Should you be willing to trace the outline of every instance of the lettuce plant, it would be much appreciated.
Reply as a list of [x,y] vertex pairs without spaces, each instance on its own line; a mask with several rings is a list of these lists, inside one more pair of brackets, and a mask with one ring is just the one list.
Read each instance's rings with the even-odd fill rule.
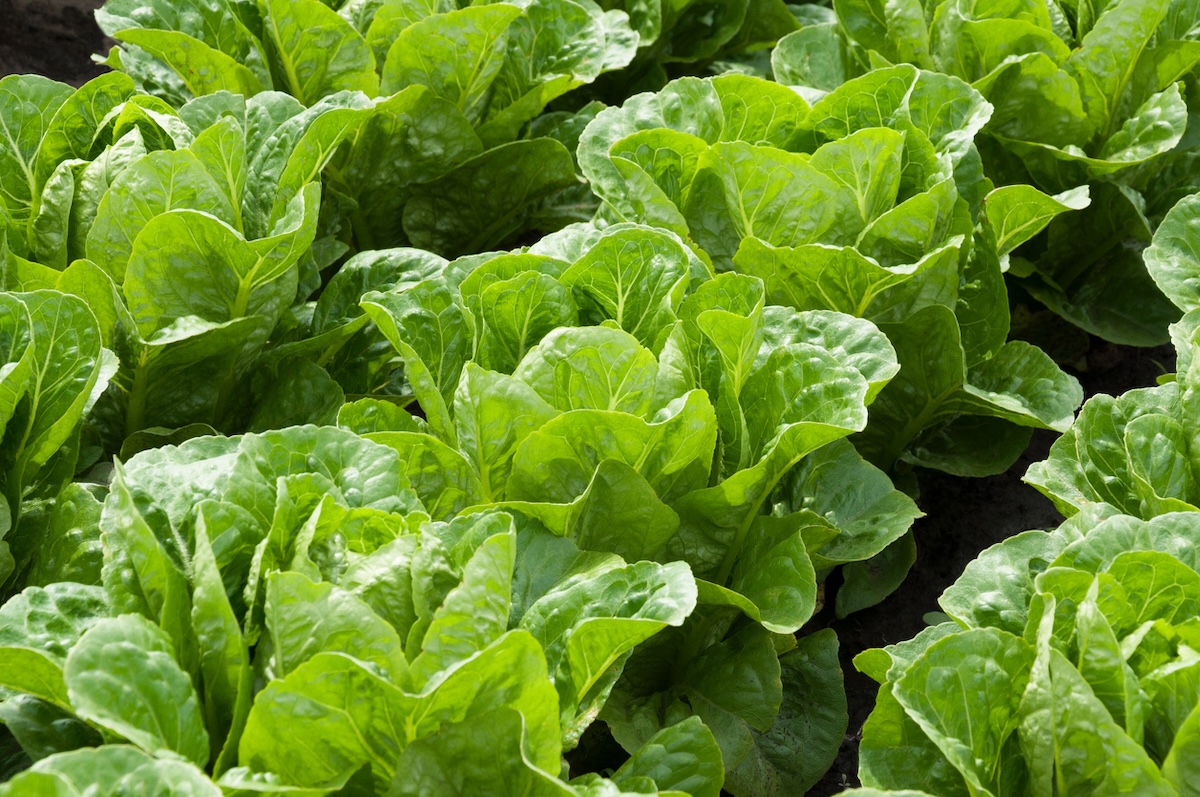
[[[346,120],[359,112],[348,95],[307,111],[285,95],[264,94],[245,102],[231,95],[177,112],[150,97],[133,97],[129,78],[114,74],[95,79],[66,100],[57,112],[44,81],[21,77],[4,79],[11,94],[21,100],[7,119],[31,130],[43,122],[48,131],[25,159],[31,175],[28,207],[10,197],[5,281],[11,289],[51,288],[84,298],[100,325],[100,340],[117,355],[121,366],[93,417],[100,444],[106,451],[118,451],[129,437],[150,427],[176,428],[194,424],[228,428],[244,411],[237,389],[291,306],[319,286],[317,236],[320,186],[311,181],[340,139]],[[74,150],[52,146],[67,134],[54,132],[59,125],[70,132]],[[73,107],[82,105],[95,112],[79,120]],[[39,184],[37,162],[49,176]]]
[[[285,1],[178,3],[111,0],[96,15],[102,29],[121,42],[106,63],[131,75],[139,86],[179,107],[191,99],[232,93],[251,98],[261,93],[288,92],[301,106],[314,107],[351,94],[375,112],[344,122],[351,145],[329,168],[326,176],[345,242],[362,251],[412,244],[453,256],[484,250],[530,228],[553,229],[570,220],[581,198],[570,153],[559,141],[572,142],[570,113],[554,115],[531,132],[528,125],[555,99],[629,63],[639,43],[624,11],[604,11],[591,0],[538,0],[517,5],[498,3],[457,8],[455,3]],[[508,186],[503,194],[489,186]]]
[[83,301],[48,289],[28,292],[0,294],[0,351],[3,357],[0,380],[0,472],[0,592],[7,594],[11,585],[55,556],[41,533],[53,512],[69,512],[67,507],[56,507],[54,501],[67,486],[77,469],[83,437],[83,419],[106,388],[114,370],[111,353],[103,348],[95,319]]
[[223,91],[250,96],[271,89],[289,93],[307,107],[344,90],[387,98],[412,85],[423,85],[454,105],[493,142],[508,140],[554,98],[628,63],[639,40],[622,11],[605,11],[589,0],[544,0],[518,5],[503,3],[459,7],[453,1],[422,4],[377,0],[324,3],[319,0],[222,0],[180,3],[109,0],[95,15],[101,28],[121,43],[109,57],[109,66],[129,72],[143,88],[178,105],[191,98]]
[[[109,73],[76,90],[39,77],[4,78],[0,118],[23,135],[20,148],[4,152],[6,174],[13,178],[0,198],[1,260],[5,288],[26,291],[51,289],[81,297],[99,320],[101,342],[118,356],[121,368],[92,416],[85,439],[92,463],[104,453],[135,450],[165,438],[142,434],[148,429],[179,430],[177,440],[215,428],[230,431],[332,419],[342,401],[335,384],[314,361],[329,361],[367,319],[354,317],[343,324],[323,315],[320,336],[302,340],[304,301],[322,286],[321,272],[345,254],[338,209],[350,201],[331,187],[323,208],[318,175],[327,167],[363,190],[388,184],[394,195],[408,197],[394,172],[364,178],[370,163],[405,159],[387,144],[418,119],[438,127],[425,110],[442,102],[418,85],[377,106],[360,94],[344,92],[326,97],[307,109],[289,95],[265,91],[248,99],[223,92],[201,97],[176,110],[156,98],[137,94],[128,76]],[[440,226],[406,228],[416,238],[450,234],[467,225],[493,225],[469,247],[495,243],[519,227],[512,205],[489,205],[506,218],[488,221],[488,209],[463,202],[461,218],[426,207],[434,195],[416,192],[409,204]],[[372,213],[355,213],[361,231],[391,225],[405,205],[379,204]],[[297,386],[327,403],[297,417],[287,400]],[[449,142],[439,163],[462,162],[471,175],[471,148],[459,151]],[[569,155],[558,142],[542,140],[566,161],[565,176],[575,183]],[[530,161],[500,148],[505,168],[519,168]],[[407,158],[411,168],[428,180],[437,168]],[[447,182],[436,183],[438,202],[455,194]],[[399,147],[415,154],[403,135]]]
[[1197,221],[1200,217],[1200,195],[1192,195],[1179,202],[1165,217],[1145,255],[1146,264],[1160,288],[1185,316],[1170,329],[1177,355],[1177,374],[1162,379],[1158,387],[1133,390],[1117,397],[1098,395],[1085,404],[1075,424],[1053,445],[1047,460],[1031,466],[1024,479],[1050,498],[1067,517],[1095,504],[1108,504],[1125,513],[1148,519],[1167,512],[1196,511],[1200,503],[1200,490],[1195,479],[1196,389],[1198,378],[1195,354],[1200,343],[1200,295],[1196,281],[1200,266],[1197,256]]
[[[600,113],[581,135],[580,166],[603,203],[599,219],[647,222],[676,232],[718,272],[732,271],[762,278],[768,301],[802,311],[831,310],[871,320],[886,332],[902,368],[872,407],[870,422],[854,442],[875,465],[890,470],[900,461],[966,475],[983,475],[1007,469],[1027,444],[1031,427],[1065,428],[1082,397],[1078,385],[1035,347],[1006,340],[1010,321],[1001,268],[1009,252],[1060,214],[1082,206],[1077,196],[1055,201],[1024,185],[989,191],[972,138],[987,121],[991,109],[979,93],[960,80],[899,65],[850,81],[812,105],[788,88],[749,76],[684,79]],[[974,222],[972,205],[982,207]]]
[[986,174],[998,185],[1026,183],[1053,194],[1088,185],[1092,206],[1052,221],[1047,235],[1021,250],[1011,269],[1023,287],[1059,314],[1088,331],[1114,341],[1135,345],[1165,343],[1167,326],[1178,315],[1155,288],[1139,257],[1158,221],[1178,198],[1195,190],[1195,131],[1188,133],[1194,70],[1200,58],[1200,30],[1196,29],[1197,5],[1191,0],[1124,0],[1100,5],[1072,2],[994,2],[990,0],[942,0],[933,4],[837,0],[836,19],[806,28],[782,40],[771,57],[777,80],[831,91],[845,80],[887,63],[908,63],[968,80],[995,108],[979,140]]
[[162,780],[167,795],[274,792],[424,794],[445,787],[447,777],[461,784],[503,783],[538,793],[572,795],[686,792],[715,797],[721,784],[721,758],[711,733],[697,720],[672,725],[606,781],[592,775],[570,785],[558,779],[561,752],[594,715],[630,649],[667,626],[680,624],[696,604],[696,586],[685,564],[627,563],[613,554],[584,551],[537,525],[494,510],[432,522],[393,449],[335,428],[297,427],[241,438],[206,437],[140,454],[118,467],[100,521],[102,558],[88,580],[30,587],[0,608],[1,683],[8,691],[0,713],[34,765],[0,788],[5,795],[45,794],[45,788],[82,789]]
[[912,640],[858,655],[855,666],[881,684],[878,701],[863,730],[859,775],[867,789],[857,794],[993,795],[1071,793],[1132,793],[1170,797],[1195,793],[1196,762],[1200,759],[1200,671],[1195,635],[1200,609],[1200,564],[1195,555],[1200,537],[1200,514],[1171,512],[1147,521],[1107,510],[1083,512],[1053,532],[1027,531],[986,550],[939,599],[949,620],[926,629]]
[[[365,295],[362,306],[402,359],[422,420],[370,398],[344,407],[338,423],[399,451],[425,507],[462,516],[492,508],[522,514],[587,550],[611,551],[628,560],[684,561],[698,579],[698,609],[675,634],[636,650],[600,715],[630,752],[676,721],[696,714],[712,728],[725,760],[727,791],[754,795],[773,781],[801,791],[817,780],[835,754],[846,723],[833,634],[821,633],[796,642],[794,635],[816,609],[817,579],[834,566],[869,558],[906,533],[916,507],[842,439],[866,423],[866,406],[897,371],[890,345],[870,323],[831,311],[799,311],[766,305],[762,281],[735,273],[716,276],[671,232],[622,223],[600,232],[586,225],[568,229],[525,252],[463,258],[436,275]],[[730,696],[723,673],[740,673],[761,687]],[[851,587],[839,607],[848,611],[873,601]],[[808,754],[797,760],[784,740],[803,736]],[[840,494],[825,487],[833,481],[845,485]],[[804,695],[819,695],[815,709]]]

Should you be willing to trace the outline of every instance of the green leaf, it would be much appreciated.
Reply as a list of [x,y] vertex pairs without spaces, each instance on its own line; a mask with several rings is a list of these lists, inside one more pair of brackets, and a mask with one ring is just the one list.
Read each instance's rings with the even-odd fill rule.
[[[431,735],[450,722],[464,722],[500,707],[509,706],[524,715],[532,763],[544,769],[557,766],[557,698],[547,677],[539,646],[527,634],[517,631],[505,635],[482,655],[469,660],[451,674],[437,689],[422,697],[407,695],[341,654],[321,653],[302,665],[286,679],[272,683],[257,696],[241,745],[240,759],[255,770],[275,772],[294,785],[324,785],[369,761],[377,787],[384,790],[392,779],[401,751],[409,742]],[[319,743],[326,752],[321,758],[295,757],[296,744]],[[355,696],[370,695],[368,701]]]
[[967,631],[945,638],[931,646],[895,683],[895,698],[975,790],[981,793],[996,793],[1002,747],[1021,721],[1020,707],[1021,695],[1033,663],[1033,651],[1019,639],[991,629]]
[[792,248],[767,246],[757,238],[746,238],[734,256],[734,265],[739,271],[761,278],[766,285],[769,301],[803,310],[830,310],[883,322],[901,319],[928,304],[939,303],[955,286],[960,241],[952,241],[929,252],[912,264],[892,267],[883,266],[854,248],[812,244]]
[[[1117,399],[1102,395],[1092,398],[1084,407],[1075,423],[1051,448],[1049,459],[1030,467],[1026,480],[1053,500],[1064,514],[1071,515],[1089,504],[1104,502],[1130,514],[1141,515],[1143,510],[1127,448],[1125,431],[1131,421],[1141,416],[1171,417],[1177,411],[1178,391],[1169,385],[1164,387],[1129,391]],[[1160,470],[1169,477],[1165,480],[1154,479],[1149,483],[1164,497],[1183,497],[1178,494],[1172,496],[1170,474],[1178,471],[1174,466],[1175,457],[1169,448],[1155,445],[1148,450],[1154,452],[1142,472],[1148,475]],[[1154,426],[1143,426],[1143,430],[1154,430]]]
[[[81,299],[54,291],[8,294],[9,299],[24,305],[29,321],[28,372],[19,359],[10,374],[19,378],[23,373],[28,382],[25,388],[25,408],[17,417],[19,427],[8,427],[4,447],[10,470],[4,477],[10,502],[35,483],[40,468],[48,463],[69,440],[87,407],[101,370],[101,341],[94,317]],[[8,344],[18,346],[23,337],[18,326]],[[10,392],[7,401],[15,401],[17,397]]]
[[780,795],[804,793],[817,783],[836,758],[845,736],[848,721],[846,700],[838,658],[838,642],[833,630],[826,629],[799,639],[797,648],[779,657],[784,688],[783,701],[770,729],[763,733],[752,731],[756,748],[747,759],[727,774],[726,788],[734,794],[753,795]]
[[219,772],[227,768],[236,750],[252,697],[250,655],[236,615],[227,595],[212,542],[228,534],[233,515],[216,510],[211,504],[202,503],[197,509],[193,566],[192,620],[200,650],[200,670],[203,680],[203,710],[213,749],[214,771]]
[[737,140],[789,150],[793,150],[799,135],[799,128],[809,111],[809,104],[793,91],[776,83],[745,75],[730,73],[712,78],[711,84],[718,94],[724,119],[719,140],[728,141]]
[[1168,212],[1154,235],[1153,243],[1145,251],[1143,256],[1147,269],[1157,285],[1177,307],[1186,312],[1200,307],[1200,255],[1197,251],[1197,241],[1200,237],[1200,194],[1194,194],[1183,199]]
[[248,431],[264,431],[270,429],[308,424],[329,425],[335,421],[339,410],[345,402],[345,394],[340,385],[331,378],[326,370],[308,360],[289,360],[280,368],[283,372],[258,399],[257,405],[247,427]]
[[454,441],[455,437],[448,406],[472,349],[473,337],[469,320],[458,298],[441,281],[427,280],[408,290],[386,293],[372,292],[361,298],[362,307],[405,360],[405,372],[433,429],[445,440]]
[[526,6],[506,31],[507,45],[504,62],[492,86],[486,121],[479,130],[484,140],[495,144],[515,139],[523,125],[541,113],[547,104],[574,88],[593,81],[603,72],[626,66],[636,54],[637,37],[630,29],[626,15],[606,13],[596,5],[568,0],[540,0]]
[[532,387],[545,401],[559,410],[600,410],[622,412],[648,419],[657,408],[655,401],[659,368],[653,354],[628,332],[605,326],[559,328],[541,340],[518,365],[513,376]]
[[[1021,704],[1020,738],[1034,788],[1048,789],[1057,784],[1065,790],[1114,791],[1161,793],[1170,788],[1144,750],[1116,724],[1080,674],[1063,655],[1050,644],[1050,635],[1053,625],[1053,606],[1038,631],[1037,653]],[[1109,764],[1119,756],[1124,763],[1120,768]]]
[[[56,113],[74,93],[70,86],[36,75],[8,75],[0,83],[0,140],[4,143],[0,158],[0,201],[17,224],[29,221],[41,186],[36,172],[39,150],[44,137],[50,134]],[[46,179],[53,169],[43,167]]]
[[[938,602],[943,611],[960,623],[970,627],[993,627],[1017,635],[1023,634],[1028,618],[1028,606],[1035,592],[1033,577],[1045,568],[1063,548],[1064,542],[1056,536],[1039,531],[1028,531],[1014,536],[985,550],[967,566],[962,575],[942,593]],[[979,599],[986,594],[987,601]]]
[[994,237],[996,254],[1002,257],[1032,238],[1049,224],[1052,219],[1061,213],[1084,208],[1090,203],[1087,186],[1082,186],[1055,196],[1048,196],[1029,185],[1013,185],[997,188],[985,197],[984,214],[991,233]]
[[[552,139],[541,138],[514,142],[491,149],[461,164],[438,179],[415,188],[403,214],[403,229],[414,245],[450,256],[487,250],[505,242],[525,228],[532,205],[560,190],[577,184],[573,160],[564,145]],[[501,8],[502,4],[481,7],[477,10]],[[497,192],[494,186],[505,186],[504,192]]]
[[236,231],[209,215],[183,210],[161,214],[148,223],[135,240],[125,276],[125,288],[129,309],[145,338],[187,316],[197,316],[211,322],[224,322],[247,316],[262,316],[272,326],[295,297],[298,274],[296,263],[315,235],[315,192],[309,199],[314,203],[306,218],[295,228],[272,238],[251,242],[244,241]]
[[893,684],[889,683],[881,687],[873,709],[864,726],[859,755],[859,777],[864,784],[893,795],[907,785],[916,784],[935,789],[935,794],[953,797],[969,797],[970,793],[960,773],[896,699]]
[[103,789],[114,790],[126,775],[153,761],[146,753],[128,745],[108,744],[92,748],[86,748],[60,753],[35,762],[31,768],[0,788],[0,793],[8,797],[22,797],[47,794],[66,797],[81,795],[89,789]]
[[58,582],[98,585],[101,581],[102,550],[100,543],[99,523],[102,504],[88,489],[78,483],[70,483],[58,494],[47,526],[24,575],[24,583],[30,586],[48,587]]
[[[401,32],[416,23],[428,17],[457,9],[457,5],[447,0],[355,0],[344,5],[340,12],[344,17],[356,15],[356,7],[365,5],[370,14],[365,35],[375,54],[377,65],[383,65],[390,47]],[[363,27],[359,24],[355,24],[358,29]]]
[[643,346],[653,346],[662,331],[675,320],[675,310],[687,285],[689,265],[688,253],[680,241],[669,233],[640,228],[618,228],[606,233],[570,268],[563,273],[560,281],[584,295],[583,313],[586,319],[595,325],[609,318],[640,341]]
[[1178,84],[1148,98],[1119,129],[1104,144],[1099,154],[1099,159],[1119,164],[1141,163],[1155,156],[1168,152],[1181,142],[1187,125],[1187,106],[1181,96]]
[[468,363],[464,369],[454,400],[454,423],[460,449],[471,462],[479,476],[482,496],[485,501],[506,497],[515,452],[528,436],[559,413],[532,388],[518,379],[482,369],[473,363]]
[[374,667],[394,679],[403,673],[406,667],[400,639],[394,630],[359,599],[328,583],[313,583],[301,573],[278,572],[266,577],[266,617],[271,653],[268,670],[273,678],[284,678],[307,660],[323,651],[343,653]]
[[529,606],[521,618],[520,627],[530,632],[543,646],[549,668],[559,694],[564,732],[574,744],[605,701],[626,655],[638,645],[667,626],[680,626],[696,605],[696,585],[687,566],[678,562],[662,565],[645,561],[627,565],[608,563],[583,570],[557,584]]
[[114,38],[125,43],[135,45],[166,64],[177,73],[188,91],[196,97],[223,91],[250,96],[263,91],[264,87],[255,73],[232,57],[183,32],[178,31],[132,28],[116,32]]
[[694,240],[713,258],[718,270],[728,270],[738,242],[750,236],[760,237],[772,245],[793,247],[815,242],[836,226],[842,205],[839,185],[817,169],[806,156],[739,142],[722,142],[712,146],[701,162],[683,210]]
[[[143,3],[138,0],[110,0],[97,12],[97,21],[106,34],[113,36],[120,31],[135,28],[182,32],[229,56],[253,70],[265,87],[270,86],[266,57],[258,39],[247,27],[240,15],[226,2],[213,3],[202,0],[186,0],[176,3],[169,0],[153,0]],[[121,53],[121,66],[141,82],[159,87],[170,93],[175,87],[169,78],[175,77],[141,54],[126,50]]]
[[1197,754],[1200,750],[1200,711],[1194,710],[1176,734],[1174,743],[1162,766],[1162,772],[1167,781],[1176,789],[1181,796],[1192,797],[1196,792],[1195,787],[1197,772]]
[[458,450],[451,448],[433,436],[412,431],[388,431],[376,432],[361,427],[355,430],[373,441],[393,448],[400,455],[403,468],[425,508],[435,520],[451,520],[466,507],[481,503],[482,489],[478,474],[467,459]]
[[916,558],[916,549],[912,532],[908,531],[869,559],[849,563],[843,569],[844,581],[836,596],[835,605],[837,617],[844,617],[856,611],[876,605],[896,590],[907,576]]
[[1148,46],[1169,5],[1168,0],[1153,0],[1143,3],[1119,2],[1102,15],[1081,42],[1081,47],[1071,53],[1064,66],[1078,81],[1085,109],[1096,130],[1101,131],[1103,137],[1114,128],[1122,110],[1121,105],[1141,54]]
[[516,553],[516,537],[512,530],[511,519],[505,515],[496,515],[496,523],[485,526],[483,533],[491,532],[498,525],[502,530],[485,538],[463,567],[461,583],[454,587],[436,608],[419,650],[409,653],[412,658],[406,682],[417,692],[427,691],[446,679],[453,670],[499,639],[507,629],[511,604],[511,582]]
[[791,308],[768,306],[763,311],[763,341],[755,361],[756,367],[760,366],[774,349],[793,343],[806,343],[825,350],[839,361],[858,370],[868,384],[867,403],[873,401],[876,395],[900,371],[892,345],[873,323],[841,313],[815,310],[799,312]]
[[98,140],[110,113],[134,94],[134,82],[126,75],[114,72],[101,75],[87,82],[63,102],[54,115],[40,142],[35,170],[35,180],[42,185],[62,162],[73,159],[91,160],[97,153]]
[[1076,631],[1075,639],[1078,647],[1077,664],[1080,673],[1091,687],[1094,694],[1105,706],[1113,720],[1119,725],[1136,741],[1142,741],[1147,701],[1134,673],[1124,658],[1119,641],[1112,625],[1102,612],[1098,600],[1100,580],[1096,578],[1083,602],[1079,606],[1075,617]]
[[1127,633],[1148,620],[1163,620],[1169,623],[1179,623],[1200,612],[1200,574],[1168,554],[1156,551],[1130,551],[1119,555],[1109,564],[1107,571],[1124,589],[1127,597],[1129,614],[1129,628],[1122,627],[1115,621],[1119,631]]
[[512,372],[528,351],[547,335],[559,327],[573,326],[578,322],[576,303],[570,289],[552,276],[534,271],[524,271],[508,279],[492,281],[477,299],[477,317],[482,323],[479,358],[481,364],[505,373]]
[[483,146],[466,118],[455,105],[424,86],[413,86],[378,104],[355,135],[349,152],[343,162],[338,162],[334,185],[358,202],[358,209],[349,217],[360,249],[383,249],[406,244],[408,239],[402,224],[403,211],[415,185],[437,179],[453,168],[481,154]]
[[139,794],[144,794],[150,797],[218,797],[223,793],[208,777],[204,772],[191,764],[186,762],[170,760],[157,760],[146,764],[127,774],[117,785],[118,793],[125,793],[129,790],[137,789]]
[[324,97],[340,91],[360,91],[372,97],[378,92],[379,82],[372,53],[364,38],[330,8],[317,0],[266,0],[264,25],[269,55],[279,83],[305,105],[311,105]]
[[[106,557],[102,574],[105,587],[116,613],[135,612],[156,623],[172,636],[176,651],[183,651],[190,643],[190,595],[185,574],[138,510],[123,469],[118,464],[112,487],[109,513],[101,517],[101,543],[112,553]],[[176,556],[185,555],[177,538],[172,537],[170,542]]]
[[811,616],[815,609],[816,593],[816,577],[801,530],[807,518],[801,513],[781,518],[758,517],[752,524],[737,561],[730,574],[729,586],[753,602],[758,610],[760,622],[769,630],[778,633],[795,633]]
[[1063,373],[1041,349],[1021,341],[1010,341],[1001,348],[997,355],[970,369],[962,395],[952,403],[961,411],[977,411],[986,408],[986,414],[1007,419],[1019,424],[1063,431],[1071,424],[1075,410],[1082,401],[1082,389],[1075,379]]
[[508,489],[510,499],[570,504],[586,490],[598,465],[607,458],[621,461],[637,470],[664,499],[693,490],[705,482],[715,443],[716,427],[712,409],[702,391],[692,391],[671,405],[671,411],[652,423],[623,413],[597,410],[575,410],[556,416],[526,438],[515,453]]
[[[608,155],[614,144],[637,131],[665,128],[693,135],[710,144],[719,140],[724,123],[724,114],[719,96],[711,83],[688,77],[671,82],[658,93],[635,95],[619,108],[609,108],[600,112],[580,136],[579,153],[580,168],[598,196],[619,211],[627,219],[633,218],[626,200],[626,184],[615,160]],[[635,17],[634,28],[640,27]]]
[[133,164],[118,175],[97,208],[95,222],[87,236],[87,256],[112,276],[118,286],[124,282],[126,266],[135,240],[139,234],[154,217],[173,209],[192,209],[204,211],[229,224],[235,223],[236,212],[228,197],[192,152],[182,150],[175,152],[153,152]]
[[[522,715],[508,707],[500,707],[472,721],[452,724],[406,747],[398,762],[396,775],[387,794],[391,797],[415,797],[428,794],[487,794],[501,788],[507,793],[541,797],[564,797],[574,793],[565,785],[532,763],[524,750],[525,730]],[[478,755],[481,750],[491,751],[488,756]]]
[[317,301],[312,320],[314,332],[327,332],[364,314],[359,302],[365,294],[372,290],[404,290],[442,273],[448,263],[444,259],[425,251],[407,248],[393,249],[358,253],[343,264],[332,277]]
[[892,63],[907,62],[930,69],[929,36],[921,4],[912,0],[837,0],[834,6],[839,20],[851,40],[865,49],[875,51]]
[[99,621],[82,636],[67,658],[64,674],[72,704],[79,715],[127,738],[149,753],[168,749],[202,766],[210,758],[209,742],[196,692],[190,678],[176,663],[169,636],[145,619],[134,614]]
[[[839,218],[839,235],[852,236],[881,215],[895,204],[900,187],[902,156],[904,138],[902,134],[888,128],[869,128],[856,131],[845,137],[821,146],[812,156],[810,163],[849,192],[850,208],[857,209],[857,219],[848,214]],[[845,202],[839,197],[839,205]]]
[[0,718],[26,755],[36,762],[53,755],[87,747],[98,747],[104,742],[96,730],[68,711],[32,696],[18,694],[7,699],[0,707]]
[[771,64],[775,79],[781,83],[791,86],[804,86],[825,91],[832,91],[845,82],[852,71],[851,57],[844,39],[834,23],[808,25],[782,38],[771,54]]
[[[321,786],[370,761],[376,782],[390,782],[391,772],[408,737],[403,723],[416,708],[416,700],[346,656],[327,652],[314,656],[282,680],[272,682],[257,695],[240,744],[239,761],[254,771],[275,773],[289,783],[302,786]],[[294,743],[320,743],[324,753],[321,757],[300,757],[293,755]],[[350,699],[355,694],[371,699]]]
[[242,202],[245,231],[250,239],[274,235],[282,219],[290,216],[295,198],[307,184],[315,180],[347,138],[352,136],[371,117],[373,105],[363,93],[343,91],[324,98],[306,110],[293,100],[280,101],[285,95],[266,93],[250,99],[247,104],[247,154],[251,153],[246,192]]
[[382,69],[382,91],[389,96],[411,85],[426,85],[439,97],[455,104],[469,121],[476,125],[483,118],[490,89],[504,63],[508,28],[522,11],[518,7],[502,3],[470,7],[428,17],[404,29],[391,46]]
[[[109,603],[100,587],[80,585],[64,582],[43,588],[31,587],[13,597],[0,608],[0,641],[6,648],[23,649],[40,653],[47,662],[60,667],[70,650],[84,633],[98,621],[109,616]],[[10,688],[19,689],[16,685],[6,683]],[[12,669],[12,673],[20,674],[20,669]]]
[[613,782],[622,787],[636,778],[645,777],[653,781],[660,791],[673,790],[699,797],[719,797],[720,785],[724,782],[725,774],[719,751],[711,732],[698,718],[693,716],[661,730],[633,754],[613,775]]
[[835,441],[805,457],[786,479],[775,499],[785,496],[792,511],[807,510],[822,516],[836,528],[838,535],[812,553],[814,566],[823,569],[838,564],[869,559],[907,532],[913,521],[923,515],[910,497],[895,488],[887,475],[864,460],[848,441]]

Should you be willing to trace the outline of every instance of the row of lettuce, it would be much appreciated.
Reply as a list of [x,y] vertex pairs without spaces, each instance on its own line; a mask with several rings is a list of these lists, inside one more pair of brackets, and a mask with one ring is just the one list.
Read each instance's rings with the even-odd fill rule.
[[1169,328],[1179,369],[1156,387],[1089,399],[1073,426],[1052,446],[1049,459],[1030,468],[1025,480],[1050,498],[1069,520],[1053,531],[1028,531],[985,550],[938,600],[943,613],[914,639],[856,656],[855,667],[881,684],[877,703],[862,732],[857,797],[1123,793],[1183,797],[1200,793],[1200,531],[1196,413],[1200,208],[1196,188],[1195,131],[1184,96],[1194,96],[1195,82],[1175,83],[1196,66],[1199,9],[1188,3],[942,3],[880,4],[835,1],[837,16],[787,37],[775,52],[776,64],[797,65],[789,81],[829,89],[868,69],[880,55],[968,79],[996,108],[980,147],[989,176],[1053,191],[1089,184],[1091,207],[1053,221],[1043,247],[1014,256],[1010,272],[1028,292],[1088,331],[1125,343],[1161,342],[1166,322],[1184,316]]
[[854,665],[881,684],[878,702],[863,730],[859,774],[866,787],[858,795],[1138,794],[1183,797],[1200,794],[1200,491],[1195,480],[1200,423],[1195,404],[1200,380],[1200,297],[1194,275],[1200,272],[1200,196],[1191,196],[1169,211],[1145,259],[1153,278],[1185,315],[1171,328],[1179,371],[1160,379],[1160,386],[1089,399],[1073,426],[1053,445],[1048,459],[1031,467],[1025,479],[1052,500],[1069,520],[1053,531],[1027,531],[984,551],[938,599],[944,614],[912,640],[859,654]]
[[[1095,318],[1133,319],[1155,341],[1178,309],[1128,314],[1107,300],[1157,302],[1140,253],[1159,217],[1137,191],[1158,179],[1157,203],[1190,191],[1183,78],[1199,59],[1185,4],[1122,0],[1083,27],[1077,9],[1053,25],[1088,101],[1086,137],[1050,145],[1002,126],[1039,115],[1003,103],[993,83],[1021,95],[1047,82],[1020,72],[992,81],[857,40],[854,10],[725,3],[718,12],[676,4],[606,11],[586,0],[456,6],[385,0],[168,3],[110,0],[97,19],[120,44],[107,60],[116,69],[77,90],[34,75],[0,79],[0,409],[1,532],[0,715],[8,733],[2,794],[430,794],[479,793],[760,795],[804,793],[832,763],[848,725],[834,634],[796,635],[822,603],[825,577],[842,567],[837,615],[878,603],[902,581],[914,557],[911,467],[980,476],[1008,469],[1038,427],[1068,431],[1083,392],[1037,347],[1011,340],[1006,277],[1053,282],[1042,262],[1084,267],[1068,244],[1132,281],[1083,276]],[[1129,449],[1128,480],[1172,512],[1190,499],[1186,389],[1164,384],[1159,425],[1113,443],[1084,428],[1093,401],[1045,466],[1065,507],[1092,484],[1113,486],[1111,447]],[[1171,210],[1144,259],[1169,297],[1194,290],[1196,201]],[[903,736],[863,744],[902,758],[876,770],[968,761],[954,732],[934,733],[914,708]],[[631,758],[608,777],[572,771],[563,757],[599,719]],[[1024,641],[1042,673],[1054,645],[1078,659],[1068,622]],[[1149,58],[1114,84],[1097,51]],[[1076,433],[1104,466],[1062,464]],[[837,72],[811,73],[830,41],[848,55]],[[971,23],[1017,10],[953,4]],[[946,793],[981,793],[991,781],[966,775]],[[1110,192],[1137,209],[1137,233]],[[1172,461],[1159,459],[1168,436],[1181,442]],[[1173,661],[1190,651],[1164,630]]]

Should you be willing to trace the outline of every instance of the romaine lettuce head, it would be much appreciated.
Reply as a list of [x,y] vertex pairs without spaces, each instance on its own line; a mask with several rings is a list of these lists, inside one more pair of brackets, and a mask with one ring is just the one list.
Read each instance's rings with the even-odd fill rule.
[[1098,505],[1053,531],[1022,533],[985,551],[939,599],[950,620],[928,629],[910,641],[860,654],[855,665],[882,684],[877,704],[864,729],[859,773],[865,786],[887,791],[918,787],[934,795],[1038,793],[1061,789],[1094,792],[1116,790],[1165,796],[1188,793],[1200,736],[1200,658],[1195,647],[1200,619],[1200,560],[1195,556],[1200,535],[1200,513],[1167,513],[1146,522]]

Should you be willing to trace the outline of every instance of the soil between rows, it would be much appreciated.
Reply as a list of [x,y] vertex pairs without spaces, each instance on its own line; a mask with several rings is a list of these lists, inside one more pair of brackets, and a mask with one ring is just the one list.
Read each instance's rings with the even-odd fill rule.
[[[1020,461],[1005,474],[981,479],[963,479],[932,472],[921,472],[920,508],[927,514],[913,525],[918,551],[915,564],[900,589],[880,604],[840,620],[822,614],[806,631],[827,625],[838,633],[850,718],[847,735],[835,765],[809,793],[809,797],[827,797],[857,784],[857,751],[861,728],[874,705],[877,684],[855,670],[851,661],[860,651],[909,639],[924,627],[924,614],[938,610],[937,597],[983,549],[1026,529],[1055,527],[1062,519],[1049,501],[1020,480],[1029,465],[1044,458],[1056,435],[1039,431]],[[89,57],[106,51],[110,45],[94,23],[91,13],[103,0],[0,0],[0,74],[37,73],[78,86],[104,71]],[[1087,397],[1100,393],[1118,395],[1130,389],[1154,385],[1157,375],[1174,369],[1174,353],[1170,346],[1146,349],[1115,346],[1093,338],[1075,359],[1076,369],[1068,368],[1082,383]],[[572,756],[579,764],[585,759],[589,769],[619,765],[620,750],[610,738],[593,732],[585,735],[584,748]],[[830,606],[837,578],[828,585]]]

